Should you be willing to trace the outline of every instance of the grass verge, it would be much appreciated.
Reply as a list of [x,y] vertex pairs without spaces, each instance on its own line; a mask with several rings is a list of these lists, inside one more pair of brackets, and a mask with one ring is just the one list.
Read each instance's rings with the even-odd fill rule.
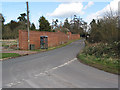
[[16,53],[0,53],[1,54],[2,54],[2,58],[1,56],[0,59],[5,58],[16,57],[20,56],[20,55]]
[[92,55],[86,55],[83,53],[79,53],[77,56],[77,57],[79,60],[79,61],[83,63],[97,68],[101,70],[103,70],[107,72],[109,72],[115,74],[120,74],[119,70],[120,70],[119,60],[118,59],[108,58],[97,58],[96,56]]

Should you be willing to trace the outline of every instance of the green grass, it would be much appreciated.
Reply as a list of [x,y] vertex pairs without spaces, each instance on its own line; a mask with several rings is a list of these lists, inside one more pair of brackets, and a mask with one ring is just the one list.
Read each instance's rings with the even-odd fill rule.
[[[16,57],[21,56],[19,54],[15,53],[2,53],[2,58],[7,58],[12,57]],[[0,58],[1,60],[1,56]],[[0,54],[1,54],[1,53],[0,52]]]
[[120,70],[119,60],[118,59],[108,58],[97,58],[96,56],[90,55],[86,55],[82,53],[78,54],[77,56],[80,61],[81,62],[88,65],[95,67],[101,70],[105,70],[104,71],[116,74],[120,74],[120,72],[117,71]]

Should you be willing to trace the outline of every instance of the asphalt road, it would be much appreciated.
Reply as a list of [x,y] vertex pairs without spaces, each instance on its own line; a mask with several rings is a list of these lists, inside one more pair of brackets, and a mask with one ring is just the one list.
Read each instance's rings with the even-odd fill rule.
[[2,62],[2,84],[3,88],[118,88],[118,76],[113,74],[108,73],[94,68],[83,64],[78,61],[76,57],[77,53],[84,48],[85,45],[83,40],[79,40],[72,43],[71,44],[61,48],[46,52],[39,53],[21,57],[13,59],[6,60]]

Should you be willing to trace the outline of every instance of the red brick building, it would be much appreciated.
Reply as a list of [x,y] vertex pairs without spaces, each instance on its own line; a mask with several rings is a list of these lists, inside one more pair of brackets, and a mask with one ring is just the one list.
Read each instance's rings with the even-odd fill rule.
[[[30,38],[30,44],[34,44],[35,45],[35,49],[40,49],[40,36],[48,36],[48,47],[58,46],[59,45],[63,43],[65,43],[70,40],[73,40],[81,38],[80,37],[80,35],[78,34],[71,34],[71,32],[68,32],[68,34],[66,34],[62,32],[52,32],[38,31],[30,31],[29,36],[30,34],[29,40]],[[19,30],[19,48],[23,50],[27,50],[28,48],[28,32],[25,30]]]

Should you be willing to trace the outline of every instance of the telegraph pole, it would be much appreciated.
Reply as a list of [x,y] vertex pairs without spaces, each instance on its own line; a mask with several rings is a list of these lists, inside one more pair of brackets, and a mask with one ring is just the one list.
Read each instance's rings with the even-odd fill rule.
[[120,30],[120,0],[118,3],[118,26]]
[[28,51],[29,49],[29,45],[30,47],[29,43],[30,45],[29,34],[29,10],[28,1],[26,2],[27,6],[27,24],[28,36]]

